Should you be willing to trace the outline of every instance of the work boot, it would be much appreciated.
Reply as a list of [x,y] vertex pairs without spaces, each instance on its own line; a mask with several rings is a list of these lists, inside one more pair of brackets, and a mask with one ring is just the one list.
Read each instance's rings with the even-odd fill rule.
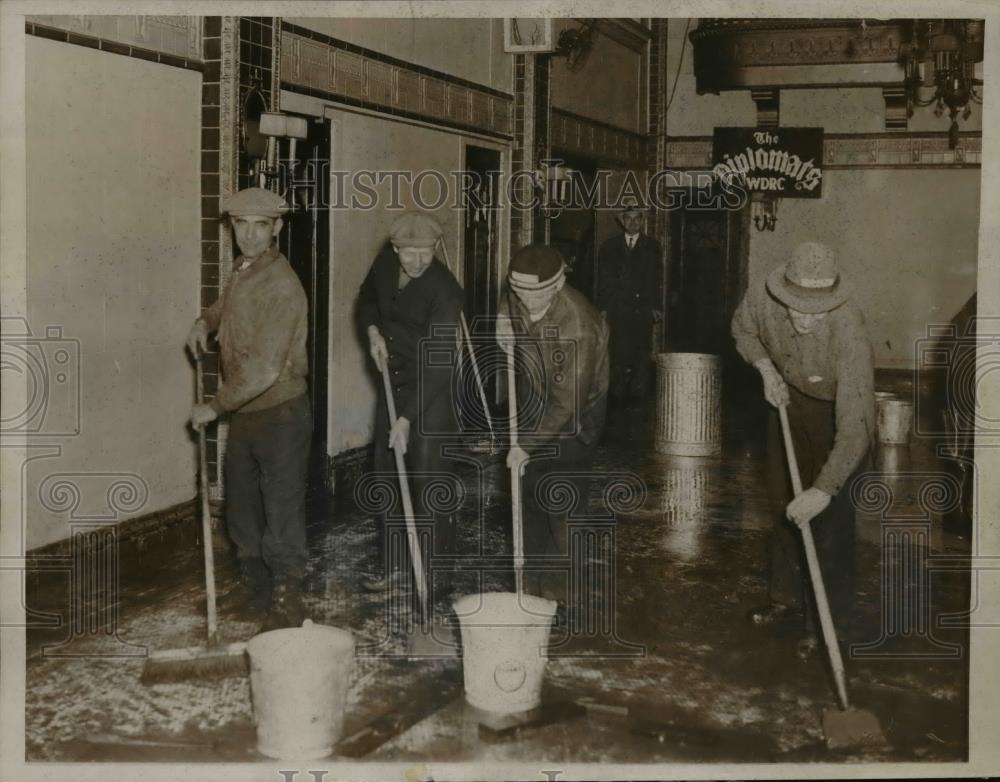
[[272,595],[271,608],[260,631],[264,632],[285,628],[299,627],[308,616],[307,610],[302,600],[301,579],[284,577],[276,579]]
[[257,622],[269,611],[271,603],[271,573],[261,558],[240,558],[239,571],[233,587],[219,598],[218,607],[221,612],[231,615],[239,621]]

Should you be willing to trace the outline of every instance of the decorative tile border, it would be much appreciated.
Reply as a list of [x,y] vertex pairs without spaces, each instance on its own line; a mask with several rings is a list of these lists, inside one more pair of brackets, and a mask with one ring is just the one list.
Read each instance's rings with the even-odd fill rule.
[[553,108],[551,114],[551,144],[554,149],[572,152],[641,169],[646,168],[646,139],[643,135],[584,117],[559,109]]
[[398,60],[283,21],[280,45],[280,68],[282,84],[288,89],[402,116],[506,138],[513,135],[513,96],[491,88]]
[[[823,164],[826,169],[879,168],[974,168],[980,166],[982,159],[982,139],[979,133],[960,134],[958,147],[953,150],[948,148],[947,133],[905,134],[829,135],[824,140]],[[707,137],[675,138],[667,142],[666,166],[671,169],[707,169],[711,167],[712,139]]]
[[200,70],[202,51],[201,17],[191,16],[58,15],[31,16],[25,17],[26,32],[29,34],[180,67]]

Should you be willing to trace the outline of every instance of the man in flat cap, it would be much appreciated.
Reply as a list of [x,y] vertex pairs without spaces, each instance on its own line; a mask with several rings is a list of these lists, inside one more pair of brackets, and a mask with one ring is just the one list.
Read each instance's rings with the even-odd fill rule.
[[[443,231],[437,221],[426,213],[415,211],[403,213],[390,224],[389,243],[377,255],[361,287],[357,305],[358,324],[367,341],[369,352],[377,368],[388,367],[398,418],[390,427],[381,380],[375,421],[375,470],[380,474],[396,476],[393,446],[402,443],[417,517],[434,517],[434,554],[448,556],[455,554],[456,532],[452,515],[425,506],[425,487],[449,482],[453,471],[442,451],[458,428],[452,389],[454,363],[427,360],[433,355],[454,355],[464,297],[461,287],[448,268],[434,256]],[[377,519],[380,571],[363,581],[365,588],[377,592],[388,585],[399,586],[409,582],[409,573],[385,571],[387,550],[384,519]],[[432,576],[439,596],[451,587],[446,561],[438,559]],[[391,514],[402,520],[402,511],[398,506]]]
[[774,269],[764,284],[749,290],[732,318],[732,331],[738,352],[761,373],[766,400],[775,408],[786,405],[804,491],[792,498],[777,410],[772,411],[768,434],[768,488],[775,515],[770,552],[770,604],[750,613],[755,624],[772,625],[805,620],[798,652],[806,657],[817,649],[813,600],[800,535],[785,519],[800,526],[811,524],[821,568],[838,634],[843,636],[848,628],[855,597],[855,510],[850,499],[850,485],[867,465],[874,438],[873,354],[860,308],[852,301],[847,281],[841,275],[832,249],[815,241],[797,245],[790,260]]
[[634,199],[626,202],[618,218],[623,233],[606,240],[598,251],[596,298],[597,308],[606,312],[610,328],[611,396],[612,404],[643,399],[649,391],[653,349],[652,340],[653,323],[662,319],[662,251],[659,242],[643,232],[644,211]]
[[[518,424],[521,445],[511,448],[506,466],[523,471],[525,589],[554,599],[565,598],[566,575],[551,558],[564,558],[568,551],[567,518],[572,511],[586,513],[588,474],[596,444],[604,429],[609,378],[608,327],[602,314],[578,291],[566,284],[564,260],[556,249],[536,243],[519,249],[512,257],[499,309],[497,340],[504,352],[515,351]],[[576,500],[570,508],[556,499],[561,489],[554,481],[571,487]]]
[[259,187],[240,191],[223,204],[241,253],[225,291],[195,322],[186,343],[193,354],[206,351],[209,335],[218,334],[224,380],[209,403],[195,405],[191,415],[191,425],[201,428],[225,413],[230,417],[225,460],[226,517],[228,532],[236,547],[240,565],[238,588],[222,600],[240,608],[266,614],[264,629],[300,625],[306,615],[301,601],[301,585],[306,565],[305,500],[312,419],[306,384],[307,299],[300,281],[275,244],[289,206],[277,195]]

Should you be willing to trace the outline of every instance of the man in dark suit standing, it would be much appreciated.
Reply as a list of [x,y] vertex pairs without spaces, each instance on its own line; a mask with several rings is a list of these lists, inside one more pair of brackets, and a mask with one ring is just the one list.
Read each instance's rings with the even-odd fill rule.
[[598,276],[596,288],[596,306],[606,313],[610,327],[610,396],[612,402],[620,403],[645,398],[649,387],[653,349],[652,340],[653,323],[662,319],[661,247],[658,241],[642,232],[644,211],[634,200],[626,204],[618,219],[624,233],[604,241],[598,253]]

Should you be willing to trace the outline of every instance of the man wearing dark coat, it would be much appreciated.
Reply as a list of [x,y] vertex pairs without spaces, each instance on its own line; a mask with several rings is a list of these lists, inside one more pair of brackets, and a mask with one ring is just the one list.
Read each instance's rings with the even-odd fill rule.
[[[390,428],[384,391],[380,380],[374,440],[376,472],[389,477],[397,475],[393,447],[398,441],[404,448],[415,512],[418,517],[434,517],[434,554],[447,556],[455,553],[454,519],[448,514],[427,508],[423,500],[427,486],[454,479],[442,451],[458,428],[452,389],[454,363],[427,360],[431,356],[455,355],[464,295],[461,287],[447,267],[434,257],[443,230],[433,218],[421,212],[407,212],[394,221],[390,229],[390,241],[376,257],[360,290],[357,313],[360,327],[368,341],[369,352],[377,368],[388,366],[398,419]],[[387,572],[385,519],[378,519],[379,554],[383,570],[364,581],[364,587],[376,591],[385,588],[387,579],[396,586],[409,576],[401,571]],[[391,515],[402,521],[402,512],[398,505]]]
[[649,389],[653,349],[652,340],[653,323],[661,319],[661,277],[662,253],[660,243],[642,232],[644,211],[633,202],[626,205],[618,218],[624,232],[603,242],[599,250],[597,267],[596,306],[606,313],[610,329],[610,397],[613,402],[644,398]]

